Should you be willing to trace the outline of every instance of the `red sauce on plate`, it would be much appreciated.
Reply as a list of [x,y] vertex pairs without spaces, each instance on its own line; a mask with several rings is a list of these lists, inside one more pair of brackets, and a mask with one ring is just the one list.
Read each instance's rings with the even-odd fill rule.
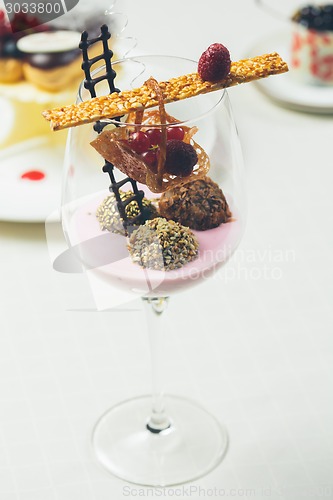
[[31,170],[26,172],[21,175],[21,179],[24,179],[32,181],[40,181],[44,179],[45,178],[45,174],[41,171],[35,170]]

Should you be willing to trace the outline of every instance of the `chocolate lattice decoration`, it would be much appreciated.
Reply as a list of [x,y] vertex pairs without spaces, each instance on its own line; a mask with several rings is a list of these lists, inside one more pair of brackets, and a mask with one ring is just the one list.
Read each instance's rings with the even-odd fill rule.
[[[95,86],[100,82],[106,79],[109,85],[110,93],[119,91],[114,84],[114,80],[116,76],[116,72],[113,70],[111,61],[113,56],[113,52],[109,47],[108,42],[111,37],[111,35],[106,24],[101,27],[101,33],[98,37],[91,39],[88,38],[88,32],[84,31],[81,36],[81,42],[79,46],[82,52],[83,63],[82,64],[82,68],[85,74],[85,79],[84,86],[90,93],[92,98],[96,96]],[[91,67],[98,62],[103,60],[105,63],[105,73],[95,78],[92,78],[91,73]],[[103,48],[103,53],[95,57],[89,58],[88,51],[90,47],[98,42],[102,42]]]
[[[98,37],[90,39],[86,30],[81,34],[81,42],[79,46],[82,52],[82,60],[83,58],[82,68],[85,74],[84,86],[89,92],[92,98],[96,97],[96,85],[105,79],[108,82],[110,93],[121,91],[115,87],[114,81],[116,77],[116,73],[112,66],[113,51],[109,47],[108,41],[112,37],[107,25],[101,26],[101,33]],[[138,189],[136,181],[128,177],[117,182],[114,171],[114,165],[110,162],[106,160],[102,169],[104,173],[108,173],[111,181],[109,189],[115,196],[120,216],[122,220],[125,231],[128,235],[134,229],[135,225],[142,224],[149,218],[148,210],[143,206],[142,200],[144,196],[144,192]],[[94,78],[92,76],[91,69],[97,62],[105,60],[105,72]],[[102,41],[103,53],[95,57],[89,58],[88,50],[93,45]],[[127,205],[134,201],[137,203],[139,208],[139,215],[132,217],[127,217],[126,210]],[[125,201],[121,200],[120,190],[127,182],[131,185],[133,196],[128,197]],[[95,122],[94,129],[97,133],[101,133],[108,124],[108,122]],[[115,119],[120,121],[121,116]]]

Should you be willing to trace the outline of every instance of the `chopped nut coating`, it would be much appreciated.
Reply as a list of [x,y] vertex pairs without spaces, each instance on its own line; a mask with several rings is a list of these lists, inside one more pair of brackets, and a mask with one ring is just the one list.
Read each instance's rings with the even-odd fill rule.
[[[125,114],[142,109],[158,106],[158,100],[155,94],[146,84],[142,87],[94,98],[75,105],[71,105],[44,111],[43,115],[47,121],[50,121],[52,130],[59,130],[97,121],[106,118],[115,118],[120,114]],[[197,73],[188,74],[159,83],[165,103],[173,102],[213,91],[264,78],[271,75],[283,73],[288,71],[287,63],[275,52],[248,59],[232,62],[230,73],[224,80],[214,83],[202,80]]]

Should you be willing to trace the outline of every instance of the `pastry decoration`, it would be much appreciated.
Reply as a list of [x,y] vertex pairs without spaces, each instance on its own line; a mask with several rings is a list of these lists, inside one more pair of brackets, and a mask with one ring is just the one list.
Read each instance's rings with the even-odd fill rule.
[[[197,131],[196,127],[180,127],[177,120],[166,113],[162,96],[159,95],[159,110],[141,114],[132,128],[128,126],[124,127],[120,126],[112,130],[107,130],[103,132],[92,142],[92,146],[106,159],[131,178],[148,186],[152,192],[157,193],[163,192],[173,187],[181,185],[208,172],[210,164],[206,152],[192,138]],[[153,85],[157,94],[158,83],[151,78],[148,85]],[[157,122],[161,126],[153,128]],[[178,125],[174,128],[172,124]],[[138,125],[141,125],[138,132]],[[130,119],[135,117],[130,115]]]
[[[109,47],[108,41],[112,37],[106,25],[102,25],[99,36],[90,39],[87,30],[82,33],[80,46],[83,61],[82,66],[85,75],[84,86],[89,92],[92,98],[96,96],[96,85],[106,79],[111,94],[120,92],[115,86],[114,81],[117,73],[113,70],[112,63],[113,52]],[[123,234],[128,235],[136,225],[141,224],[152,217],[152,207],[148,204],[144,202],[144,195],[143,191],[138,189],[136,180],[131,176],[125,178],[117,181],[112,161],[108,160],[107,155],[103,155],[105,162],[103,168],[103,172],[108,174],[111,182],[109,189],[113,195],[116,201],[117,210],[123,227]],[[105,64],[105,72],[93,78],[91,71],[93,66],[103,61]],[[91,57],[91,52],[96,45],[104,47],[101,54]],[[106,125],[100,122],[96,122],[94,128],[100,135]],[[124,185],[129,185],[132,190],[127,192],[126,196],[123,196],[121,189]],[[104,213],[103,218],[108,216]],[[135,206],[135,211],[131,210]],[[112,214],[110,213],[110,219]]]
[[[280,74],[288,71],[288,64],[275,52],[248,59],[232,62],[229,74],[226,78],[218,82],[203,81],[198,73],[187,74],[164,82],[159,82],[164,104],[196,96],[202,94],[253,81],[273,75]],[[44,118],[49,121],[53,130],[59,130],[87,123],[91,123],[104,118],[114,118],[121,115],[158,106],[159,102],[156,93],[146,84],[141,87],[95,98],[78,104],[48,110],[43,113]]]

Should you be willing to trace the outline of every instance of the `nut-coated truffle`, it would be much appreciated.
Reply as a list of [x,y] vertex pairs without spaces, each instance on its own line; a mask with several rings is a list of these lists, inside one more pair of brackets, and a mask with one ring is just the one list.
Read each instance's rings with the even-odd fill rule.
[[166,191],[161,197],[159,203],[159,211],[161,216],[175,221],[194,230],[205,230],[217,227],[221,224],[227,222],[231,217],[231,213],[228,204],[222,191],[218,185],[207,176],[202,178],[189,182],[182,186]]

